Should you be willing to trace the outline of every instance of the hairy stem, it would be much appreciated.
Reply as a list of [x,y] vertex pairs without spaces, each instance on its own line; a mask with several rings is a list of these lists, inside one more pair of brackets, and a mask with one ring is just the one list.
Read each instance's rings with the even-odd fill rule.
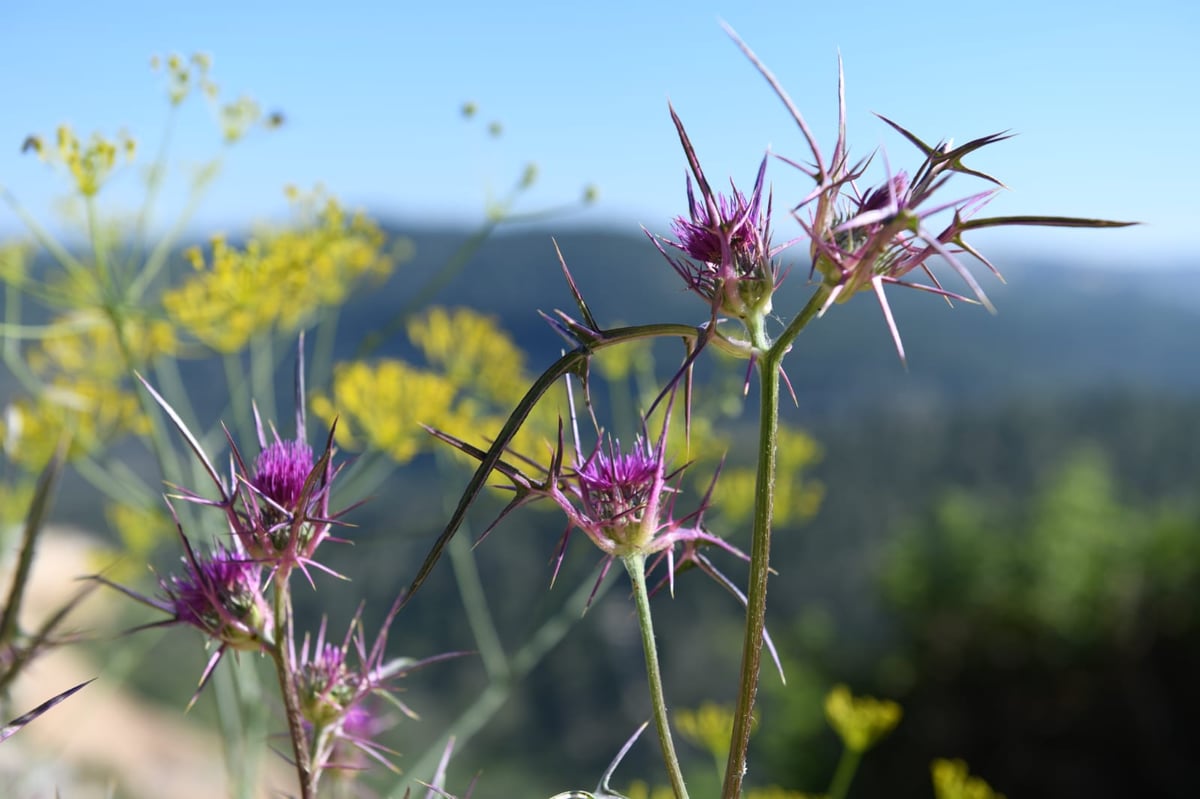
[[639,554],[622,558],[631,579],[645,656],[647,678],[652,702],[653,714],[664,761],[676,799],[687,799],[688,795],[672,739],[657,654],[648,594],[645,578],[645,556]]
[[317,781],[319,773],[313,768],[295,680],[294,645],[292,636],[290,592],[286,575],[278,574],[274,595],[275,627],[275,639],[272,653],[285,709],[302,799],[315,799]]
[[780,338],[768,347],[762,319],[748,319],[747,324],[753,345],[762,351],[759,362],[760,394],[759,438],[755,493],[755,504],[747,597],[747,611],[738,696],[722,794],[723,799],[739,799],[745,774],[753,711],[758,685],[765,626],[766,602],[776,469],[776,450],[782,361],[796,335],[816,316],[828,295],[828,288],[821,285],[801,312],[788,326]]

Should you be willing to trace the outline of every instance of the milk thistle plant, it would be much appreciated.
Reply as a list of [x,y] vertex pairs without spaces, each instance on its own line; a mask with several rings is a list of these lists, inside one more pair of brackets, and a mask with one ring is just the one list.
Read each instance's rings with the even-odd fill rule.
[[215,509],[224,517],[229,545],[219,541],[208,555],[197,553],[171,508],[184,552],[182,573],[159,578],[160,597],[146,597],[101,575],[94,578],[168,615],[146,626],[185,624],[198,629],[215,649],[199,680],[192,705],[228,651],[260,654],[273,660],[285,712],[301,797],[316,797],[323,772],[354,767],[346,750],[355,750],[395,770],[387,749],[371,738],[382,729],[370,699],[381,697],[411,716],[410,710],[390,693],[393,681],[424,665],[457,655],[452,653],[422,660],[384,660],[388,633],[400,604],[394,603],[374,644],[366,645],[360,608],[340,645],[328,641],[326,623],[323,619],[315,637],[307,635],[298,650],[295,632],[291,579],[299,572],[313,585],[312,569],[337,574],[317,559],[317,547],[326,540],[339,540],[329,533],[346,510],[330,512],[330,492],[339,468],[334,466],[333,428],[329,432],[322,453],[316,458],[305,439],[304,362],[302,336],[297,364],[296,438],[284,439],[274,429],[269,442],[256,412],[259,452],[252,469],[230,437],[230,477],[223,478],[177,412],[147,383],[144,387],[170,419],[213,483],[216,499],[178,486],[167,498]]
[[[739,550],[705,529],[703,515],[709,504],[715,477],[698,507],[678,517],[675,512],[676,482],[685,467],[668,471],[666,448],[674,396],[667,403],[658,440],[652,443],[644,431],[628,449],[611,437],[602,437],[585,456],[574,414],[571,419],[574,442],[572,464],[567,467],[562,435],[548,465],[538,468],[538,476],[527,475],[520,466],[501,460],[495,468],[509,479],[516,494],[500,518],[518,507],[544,498],[553,502],[567,518],[567,524],[555,554],[554,577],[559,573],[571,532],[579,529],[604,556],[593,594],[604,579],[614,561],[619,560],[629,576],[637,610],[658,737],[673,789],[678,795],[687,793],[671,734],[655,642],[647,577],[660,564],[666,565],[662,581],[673,586],[677,569],[676,548],[683,548],[685,560],[696,563],[723,586],[733,585],[707,558],[696,551],[702,546],[715,546],[745,561],[747,557]],[[434,435],[475,458],[484,459],[487,453],[436,429]]]
[[[1008,137],[1003,133],[983,136],[956,147],[949,140],[930,145],[905,128],[884,119],[920,151],[917,169],[892,171],[885,158],[883,179],[872,186],[865,176],[873,158],[851,160],[847,136],[844,87],[839,69],[837,131],[832,153],[826,157],[806,121],[775,77],[748,47],[728,32],[781,100],[800,132],[808,151],[804,160],[780,159],[811,178],[814,188],[791,205],[791,214],[808,242],[809,276],[815,290],[800,309],[776,308],[774,296],[796,242],[774,245],[770,228],[772,201],[765,179],[769,158],[762,161],[749,196],[734,187],[728,195],[717,192],[706,175],[679,114],[669,109],[688,165],[687,214],[672,221],[673,237],[650,236],[667,261],[708,307],[708,319],[696,325],[660,324],[605,329],[597,322],[562,260],[579,315],[557,312],[549,322],[574,347],[536,380],[495,440],[484,450],[442,433],[438,436],[481,461],[449,522],[410,588],[418,590],[492,472],[503,474],[517,493],[505,512],[535,499],[550,498],[564,511],[570,529],[579,528],[610,560],[621,557],[631,575],[645,649],[653,713],[674,797],[684,799],[688,793],[672,743],[648,607],[643,597],[645,555],[660,553],[671,576],[705,544],[740,553],[700,526],[705,499],[685,527],[673,520],[662,458],[664,434],[654,446],[642,437],[624,451],[610,438],[583,457],[577,443],[574,464],[566,467],[561,435],[550,464],[533,478],[505,457],[511,442],[541,395],[567,374],[587,378],[591,358],[605,348],[666,336],[685,340],[682,366],[659,396],[660,403],[683,385],[690,401],[690,368],[709,343],[749,361],[759,383],[758,450],[742,661],[722,793],[723,799],[741,798],[764,640],[779,429],[778,414],[784,359],[796,337],[813,321],[864,290],[875,295],[900,360],[907,356],[884,289],[889,286],[909,286],[961,303],[993,306],[961,258],[970,256],[995,273],[995,267],[964,239],[974,229],[1011,226],[1116,227],[1130,223],[1061,216],[980,217],[976,215],[1003,183],[963,163],[973,153]],[[947,185],[961,175],[992,186],[954,195]],[[933,271],[944,264],[964,282],[966,291],[948,289]],[[843,795],[854,769],[840,767],[835,792]],[[838,693],[830,705],[839,710],[850,700]],[[677,560],[671,555],[679,543],[689,555]],[[572,796],[612,796],[604,790]],[[855,739],[854,760],[866,747]]]

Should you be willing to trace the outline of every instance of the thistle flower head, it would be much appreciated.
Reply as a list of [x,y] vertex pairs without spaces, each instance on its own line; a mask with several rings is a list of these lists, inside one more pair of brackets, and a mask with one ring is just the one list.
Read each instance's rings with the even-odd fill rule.
[[295,511],[306,481],[314,466],[312,448],[302,439],[275,441],[262,450],[256,460],[252,483],[261,495],[279,507]]
[[[904,169],[888,175],[882,183],[861,193],[856,185],[862,169],[832,182],[806,219],[796,215],[811,239],[812,267],[830,290],[822,313],[836,302],[844,302],[858,292],[869,289],[875,293],[902,361],[905,352],[883,288],[886,284],[907,286],[938,294],[948,299],[976,303],[994,310],[981,286],[957,256],[965,252],[973,254],[995,271],[991,264],[962,241],[965,220],[981,208],[997,190],[989,189],[942,203],[931,202],[931,198],[951,177],[940,158],[950,151],[948,144],[930,149],[912,181]],[[945,289],[932,270],[934,260],[943,259],[968,285],[969,295]],[[976,140],[952,152],[968,151],[1008,137],[1002,133]],[[953,219],[936,234],[928,225],[930,218],[951,210]],[[911,282],[907,277],[918,270],[928,278],[929,283]],[[997,183],[993,178],[963,169]]]
[[99,575],[91,578],[167,615],[166,619],[150,623],[142,627],[157,627],[183,623],[195,627],[218,646],[206,664],[189,705],[194,704],[226,650],[262,652],[273,651],[276,645],[273,639],[274,617],[271,607],[264,594],[263,567],[235,548],[218,545],[206,556],[198,555],[183,532],[173,508],[170,509],[184,550],[182,571],[159,579],[160,597],[148,597]]
[[737,274],[750,274],[762,251],[764,220],[760,219],[759,196],[761,185],[757,185],[752,201],[748,201],[741,191],[731,185],[731,195],[716,193],[697,204],[690,175],[686,180],[689,215],[676,217],[670,225],[677,240],[675,246],[693,259],[710,267],[721,265],[727,247]]
[[331,537],[330,530],[343,512],[331,514],[329,508],[331,487],[339,469],[333,466],[336,420],[330,429],[320,456],[316,457],[304,438],[306,415],[303,374],[303,339],[301,335],[296,368],[296,439],[284,439],[272,428],[270,444],[256,406],[254,412],[259,451],[251,469],[230,434],[225,431],[230,447],[230,479],[222,479],[198,441],[171,406],[143,379],[143,385],[175,425],[215,485],[218,497],[214,500],[180,487],[174,497],[204,506],[217,507],[224,512],[230,533],[246,556],[284,577],[294,568],[299,568],[310,578],[309,567],[330,571],[314,559],[319,544]]
[[[378,674],[385,636],[381,634],[380,643],[368,651],[365,645],[360,613],[356,614],[341,645],[326,640],[326,621],[322,621],[315,641],[306,636],[296,663],[296,683],[301,715],[314,743],[317,762],[321,768],[336,767],[335,754],[348,742],[394,769],[383,754],[384,750],[372,741],[359,724],[365,714],[364,701],[375,692],[383,690],[383,681]],[[357,663],[351,664],[351,652],[357,656]]]
[[[687,179],[688,217],[679,216],[670,224],[676,240],[650,238],[694,292],[710,302],[714,315],[723,314],[741,319],[770,312],[772,295],[778,281],[777,253],[787,246],[772,249],[770,230],[771,200],[769,194],[764,208],[763,195],[767,158],[763,157],[753,189],[748,197],[731,183],[729,195],[714,192],[705,176],[686,131],[675,110],[670,111],[692,172]],[[683,257],[670,254],[663,244],[682,253]],[[701,194],[697,200],[695,186]]]
[[[906,172],[889,173],[882,184],[861,194],[856,186],[871,159],[851,163],[848,154],[844,81],[839,59],[837,139],[830,159],[824,156],[808,124],[775,76],[730,28],[725,29],[774,90],[799,128],[810,154],[805,163],[784,159],[814,180],[814,188],[792,211],[810,239],[813,274],[819,273],[828,295],[821,313],[868,287],[876,295],[902,361],[904,348],[883,289],[886,284],[910,286],[954,300],[978,303],[992,310],[992,306],[976,279],[958,257],[966,252],[999,276],[994,266],[963,239],[965,233],[977,228],[1022,225],[1074,227],[1122,227],[1131,223],[1095,219],[1048,216],[1018,216],[977,219],[970,218],[1003,184],[992,176],[965,166],[964,159],[978,149],[1010,137],[1006,132],[983,136],[956,147],[949,140],[932,146],[891,120],[879,117],[920,150],[924,158],[910,180]],[[968,175],[993,184],[992,188],[938,203],[932,199],[955,175]],[[961,277],[969,290],[962,294],[945,289],[931,270],[936,259],[940,259]],[[952,218],[939,227],[931,227],[931,218],[946,211]],[[908,275],[920,271],[929,282],[909,282]]]
[[394,718],[380,709],[378,705],[369,699],[350,706],[343,715],[338,735],[334,738],[325,768],[335,779],[350,780],[369,765],[368,752],[374,751],[373,758],[384,763],[388,767],[395,770],[386,755],[393,755],[397,753],[380,745],[376,740],[378,736],[395,726]]
[[[510,480],[516,495],[499,517],[484,533],[486,537],[507,514],[521,505],[548,498],[566,515],[567,524],[555,554],[554,578],[561,567],[570,533],[579,529],[606,557],[600,580],[614,559],[645,558],[652,561],[650,569],[667,560],[667,580],[673,580],[676,545],[713,545],[745,560],[745,554],[705,529],[702,516],[709,506],[716,476],[695,509],[683,515],[675,515],[675,501],[680,492],[672,482],[682,474],[687,465],[669,472],[667,468],[666,446],[674,395],[671,391],[666,402],[661,431],[656,441],[651,441],[644,428],[631,447],[623,450],[619,441],[605,435],[590,453],[584,456],[576,419],[572,416],[574,443],[573,465],[567,465],[561,422],[557,445],[550,463],[544,467],[523,456],[515,456],[538,471],[532,475],[502,459],[495,468]],[[481,461],[486,452],[442,431],[430,430],[438,439]]]
[[207,558],[196,556],[189,546],[183,559],[184,572],[158,580],[165,599],[166,607],[175,621],[191,625],[225,646],[240,650],[260,651],[269,640],[273,616],[269,605],[262,592],[262,568],[235,551],[218,545]]
[[329,514],[330,490],[337,472],[332,463],[334,429],[330,430],[325,447],[320,457],[314,460],[313,451],[302,438],[283,440],[276,433],[268,445],[259,424],[260,451],[252,471],[248,470],[238,448],[230,440],[236,490],[230,498],[228,515],[231,529],[248,553],[276,570],[288,571],[295,567],[322,566],[313,559],[318,546],[330,536],[330,530],[339,514]]
[[315,639],[306,636],[296,661],[296,681],[301,714],[314,742],[317,763],[323,768],[358,769],[363,765],[348,749],[368,756],[395,771],[387,755],[394,754],[373,739],[390,726],[374,707],[376,698],[388,701],[406,715],[415,718],[415,714],[391,693],[393,682],[422,667],[463,653],[447,653],[417,661],[404,658],[385,662],[387,632],[400,606],[397,602],[392,607],[375,642],[368,649],[360,608],[341,643],[330,642],[326,636],[326,621],[322,621]]
[[609,439],[606,447],[599,448],[575,470],[570,490],[579,501],[580,518],[587,520],[588,534],[618,548],[644,544],[644,520],[657,512],[657,501],[661,495],[664,465],[659,454],[643,436],[638,436],[633,447],[626,451],[621,450],[620,442]]
[[307,640],[298,663],[296,680],[301,712],[307,722],[315,728],[321,728],[337,721],[347,714],[356,698],[362,681],[362,675],[351,671],[347,663],[347,647],[324,641],[324,626],[322,626],[317,642],[310,653]]
[[859,214],[881,211],[893,205],[899,207],[907,199],[908,179],[907,173],[901,170],[894,175],[884,184],[869,191],[857,204],[857,210]]

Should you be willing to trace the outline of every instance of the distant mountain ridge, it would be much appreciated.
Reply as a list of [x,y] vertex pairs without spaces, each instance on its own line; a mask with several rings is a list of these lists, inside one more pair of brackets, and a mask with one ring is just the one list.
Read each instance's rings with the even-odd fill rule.
[[[908,351],[908,371],[899,362],[875,298],[868,293],[836,306],[802,333],[787,364],[803,404],[817,414],[860,405],[990,401],[1032,392],[1057,394],[1120,387],[1200,394],[1200,366],[1194,365],[1200,340],[1200,270],[1124,272],[1012,257],[1000,261],[1007,283],[1000,283],[981,266],[975,271],[999,311],[994,317],[979,307],[948,303],[926,293],[893,286],[887,291]],[[483,308],[495,313],[530,353],[532,365],[550,362],[563,345],[535,311],[574,310],[552,245],[552,235],[598,320],[605,325],[659,321],[702,323],[707,310],[645,237],[604,230],[573,230],[560,234],[538,230],[495,234],[434,301]],[[343,338],[354,342],[360,334],[348,325],[369,329],[412,286],[434,271],[464,238],[462,233],[408,230],[392,225],[389,232],[412,239],[416,258],[400,266],[386,289],[353,300],[354,310],[344,315]],[[781,316],[802,306],[810,291],[806,266],[796,265],[776,296],[775,307]],[[957,288],[961,280],[948,269],[939,276],[948,288]],[[795,254],[803,265],[806,253]]]
[[[869,292],[834,307],[801,334],[786,365],[800,399],[802,417],[817,418],[870,408],[939,407],[994,402],[1030,394],[1062,395],[1115,388],[1200,396],[1200,366],[1196,365],[1200,331],[1200,266],[1119,271],[1010,255],[996,260],[1008,281],[1002,284],[979,265],[975,271],[999,313],[959,303],[953,309],[936,296],[899,287],[887,289],[908,353],[907,371],[899,362],[875,298]],[[431,301],[439,304],[472,306],[496,315],[529,355],[530,368],[538,370],[558,356],[564,343],[536,312],[575,311],[554,250],[556,240],[579,287],[602,326],[667,321],[698,324],[707,318],[705,303],[687,291],[681,279],[643,235],[609,229],[568,227],[565,231],[526,228],[495,233]],[[384,226],[390,237],[410,240],[416,256],[400,265],[384,285],[353,294],[340,318],[337,359],[353,358],[367,334],[385,327],[469,237],[470,230],[408,226],[393,220]],[[781,318],[801,307],[810,293],[806,253],[797,247],[796,262],[774,301]],[[376,356],[407,352],[402,333],[386,339]],[[938,276],[952,290],[961,288],[959,277],[946,269]],[[45,314],[30,308],[25,321],[43,320]]]

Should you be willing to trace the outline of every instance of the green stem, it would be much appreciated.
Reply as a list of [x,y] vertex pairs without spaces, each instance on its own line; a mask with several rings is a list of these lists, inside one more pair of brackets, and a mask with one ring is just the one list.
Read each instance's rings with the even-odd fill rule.
[[[473,549],[464,536],[459,536],[450,542],[450,555],[456,583],[466,616],[490,683],[506,681],[510,674],[510,665],[493,618],[475,559]],[[436,461],[438,473],[449,479],[451,468],[445,453],[439,452]],[[443,498],[446,514],[454,511],[451,498],[447,494]],[[470,537],[470,530],[464,530],[466,537]]]
[[637,611],[645,657],[648,684],[651,696],[654,718],[665,764],[676,799],[687,799],[688,795],[672,739],[655,642],[648,592],[645,579],[645,557],[641,554],[626,556],[623,561],[632,581],[634,599]]
[[[166,431],[156,404],[146,391],[135,385],[134,389],[140,408],[152,425],[149,435],[150,448],[157,462],[161,474],[164,479],[171,482],[182,483],[183,467],[178,455],[168,442]],[[123,360],[126,373],[133,373],[142,366],[136,360],[128,338],[123,316],[117,308],[110,306],[107,310],[109,320]]]
[[333,366],[340,310],[340,306],[333,306],[325,312],[317,325],[315,341],[310,355],[306,356],[309,385],[322,386],[332,385]]
[[275,639],[272,651],[292,744],[294,760],[300,787],[302,799],[315,799],[318,772],[313,768],[295,681],[294,647],[292,637],[290,592],[286,574],[276,574],[276,585],[274,594],[275,628]]
[[38,539],[56,486],[65,464],[67,441],[62,441],[53,457],[40,476],[31,505],[26,517],[21,549],[9,593],[0,618],[0,646],[6,645],[17,638],[19,613],[31,572]]
[[471,546],[464,537],[458,536],[450,544],[450,558],[459,592],[471,631],[490,681],[507,681],[510,671],[508,661],[493,620]]
[[114,501],[129,501],[143,506],[153,504],[157,498],[153,491],[146,486],[139,475],[120,461],[106,462],[102,463],[86,453],[74,459],[72,464],[77,474],[107,498]]
[[766,601],[776,468],[776,450],[782,361],[796,335],[815,317],[827,298],[829,289],[822,284],[813,295],[803,310],[788,326],[778,340],[768,347],[762,318],[746,320],[753,346],[762,351],[759,362],[760,394],[759,438],[755,493],[755,504],[747,597],[747,611],[738,696],[722,794],[723,799],[739,799],[746,767],[752,717],[758,684],[765,627]]
[[778,353],[770,349],[760,362],[760,393],[759,456],[756,476],[755,501],[747,607],[738,697],[722,796],[726,799],[740,798],[751,729],[751,721],[758,682],[765,625],[766,593],[769,570],[770,535],[772,522],[780,382]]
[[4,281],[4,318],[6,331],[0,337],[4,362],[26,389],[37,384],[36,379],[26,366],[22,357],[19,342],[19,335],[14,335],[7,332],[7,327],[20,325],[22,305],[23,281]]
[[74,256],[41,226],[17,201],[14,195],[5,188],[0,185],[0,196],[26,226],[37,242],[52,254],[58,264],[74,278],[80,280],[84,286],[88,277],[88,268]]
[[252,394],[246,374],[242,353],[223,353],[222,360],[225,374],[226,388],[229,398],[229,412],[233,419],[233,426],[239,439],[246,442],[253,441],[255,432],[251,416]]
[[101,238],[102,234],[99,225],[94,197],[88,196],[85,200],[85,209],[88,232],[91,241],[94,264],[99,283],[101,296],[105,305],[111,305],[116,289],[109,269],[106,244]]
[[[541,626],[510,658],[508,672],[504,679],[491,678],[489,684],[449,727],[456,742],[456,751],[461,751],[499,710],[512,694],[513,688],[533,670],[561,641],[580,619],[589,603],[603,597],[616,582],[607,578],[594,592],[590,582],[583,580],[558,611]],[[426,751],[407,772],[411,775],[426,777],[432,774],[445,749],[447,738],[443,737],[429,745]],[[395,784],[389,797],[399,799],[409,782],[407,778]]]
[[[257,659],[246,658],[241,662],[235,664],[234,675],[234,684],[237,699],[241,708],[243,736],[247,742],[255,742],[267,739],[268,709],[263,697]],[[241,768],[243,778],[244,792],[247,797],[253,797],[261,764],[261,752],[257,747],[247,746],[241,754],[243,761]]]
[[238,700],[234,667],[218,669],[212,680],[215,697],[219,735],[231,799],[251,799],[253,791],[247,779],[246,757],[247,751],[246,730],[242,718],[242,705]]
[[861,760],[862,752],[848,747],[844,747],[829,788],[827,795],[828,799],[844,799]]
[[[263,419],[273,422],[279,418],[277,414],[274,381],[277,364],[274,352],[273,333],[266,331],[251,338],[250,345],[250,380],[254,400]],[[246,408],[247,415],[250,408]]]

